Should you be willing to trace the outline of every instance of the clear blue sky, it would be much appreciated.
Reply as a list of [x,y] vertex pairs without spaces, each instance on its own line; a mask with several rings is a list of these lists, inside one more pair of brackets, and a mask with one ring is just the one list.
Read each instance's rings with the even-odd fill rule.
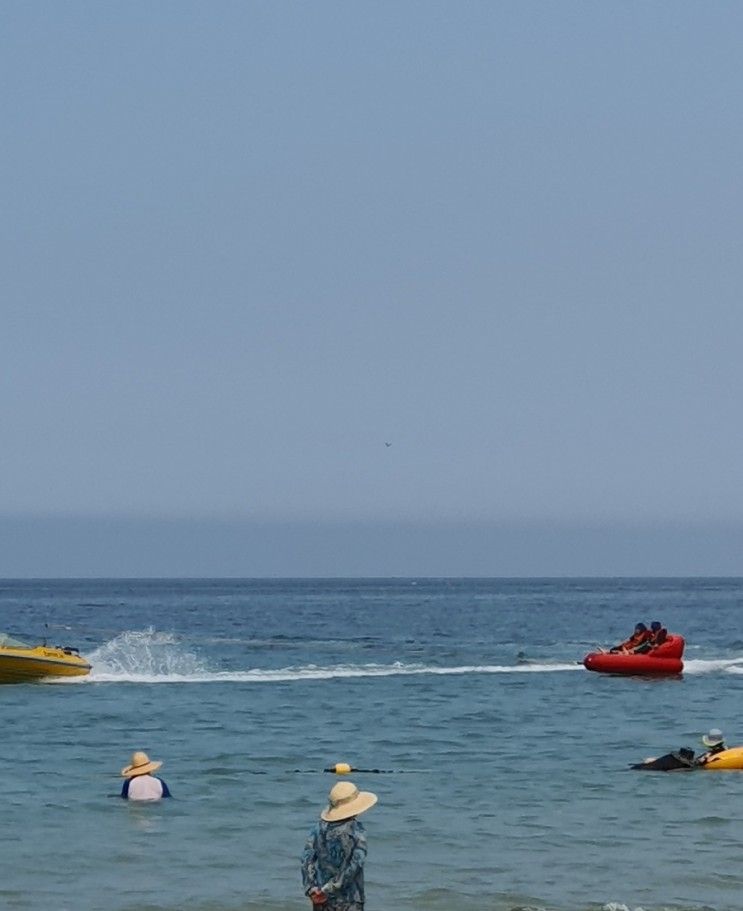
[[[643,567],[621,559],[616,539],[593,558],[558,560],[548,541],[566,529],[673,529],[708,542],[708,528],[743,529],[743,249],[743,6],[736,2],[199,2],[8,2],[0,10],[0,87],[3,125],[0,521],[3,575],[185,573],[195,564],[164,547],[158,563],[158,521],[200,531],[203,574],[496,573],[674,571],[673,550],[643,551]],[[507,529],[541,529],[507,564],[456,558],[456,541],[493,527],[515,547]],[[230,529],[268,526],[277,534],[272,560],[224,559]],[[348,558],[313,562],[301,540],[345,527]],[[361,529],[372,527],[405,544],[391,563]],[[743,554],[720,565],[713,554],[693,571],[743,572]],[[89,545],[107,534],[118,564],[96,558]],[[115,536],[139,522],[152,538],[143,564],[142,535]],[[452,535],[436,562],[428,534]],[[59,531],[72,516],[88,538]],[[52,559],[37,545],[48,534]]]

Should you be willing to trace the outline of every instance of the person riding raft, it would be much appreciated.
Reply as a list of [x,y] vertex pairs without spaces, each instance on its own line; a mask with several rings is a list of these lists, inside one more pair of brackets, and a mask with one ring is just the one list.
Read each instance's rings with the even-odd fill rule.
[[682,748],[657,758],[651,757],[639,763],[630,764],[630,769],[653,771],[687,771],[707,765],[712,758],[727,749],[721,729],[714,728],[701,738],[702,742],[707,748],[706,752],[695,757],[694,751],[688,748]]
[[621,653],[624,654],[636,652],[640,648],[651,641],[653,634],[644,623],[640,622],[635,625],[633,634],[628,639],[609,650],[611,654]]
[[668,632],[659,621],[652,621],[650,629],[650,633],[647,639],[639,644],[633,651],[637,654],[644,654],[661,645],[668,639]]
[[721,729],[712,728],[707,735],[702,736],[701,741],[707,747],[707,751],[696,758],[695,763],[699,767],[707,764],[711,758],[727,749]]

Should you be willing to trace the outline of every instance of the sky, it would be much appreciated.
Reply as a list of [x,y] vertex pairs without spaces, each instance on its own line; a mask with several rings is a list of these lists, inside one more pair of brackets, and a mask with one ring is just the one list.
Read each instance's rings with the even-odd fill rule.
[[6,2],[0,6],[1,239],[0,406],[0,574],[6,576],[743,574],[743,305],[743,6],[736,2],[366,2]]

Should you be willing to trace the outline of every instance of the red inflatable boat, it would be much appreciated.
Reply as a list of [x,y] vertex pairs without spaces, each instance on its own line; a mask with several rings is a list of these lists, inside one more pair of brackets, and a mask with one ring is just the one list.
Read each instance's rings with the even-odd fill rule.
[[684,637],[669,634],[665,642],[645,654],[623,654],[604,652],[589,653],[584,659],[583,663],[586,670],[604,673],[626,675],[680,675],[683,670],[682,658],[685,645]]

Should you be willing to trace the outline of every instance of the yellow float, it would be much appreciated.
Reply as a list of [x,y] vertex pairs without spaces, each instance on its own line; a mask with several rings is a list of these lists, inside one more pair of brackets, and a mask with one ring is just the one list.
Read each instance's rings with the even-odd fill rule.
[[711,756],[704,764],[698,767],[702,770],[716,771],[743,770],[743,746],[738,746],[727,749]]

